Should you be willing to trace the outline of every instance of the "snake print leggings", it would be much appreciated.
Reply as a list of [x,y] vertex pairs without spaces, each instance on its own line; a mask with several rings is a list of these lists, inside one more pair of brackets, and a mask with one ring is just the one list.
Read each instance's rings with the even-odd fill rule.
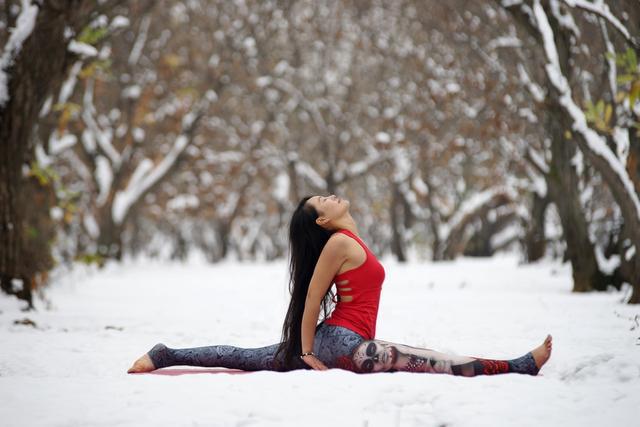
[[[406,372],[443,373],[466,376],[485,375],[505,373],[517,373],[537,375],[538,369],[530,352],[520,358],[509,360],[496,360],[444,354],[433,350],[413,347],[379,340],[366,340],[358,334],[344,327],[320,323],[316,329],[313,352],[329,368],[338,368],[360,373],[405,371]],[[256,348],[242,348],[226,345],[218,345],[178,349],[172,349],[159,342],[148,353],[156,369],[178,365],[210,367],[221,367],[248,371],[277,370],[281,361],[274,358],[279,344]],[[302,360],[298,359],[293,369],[310,369]]]

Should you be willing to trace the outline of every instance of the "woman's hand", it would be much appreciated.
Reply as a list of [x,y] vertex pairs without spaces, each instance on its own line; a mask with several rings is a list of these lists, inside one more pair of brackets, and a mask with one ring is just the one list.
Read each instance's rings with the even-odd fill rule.
[[314,355],[307,355],[303,357],[302,356],[303,361],[308,365],[315,370],[328,370],[328,367]]

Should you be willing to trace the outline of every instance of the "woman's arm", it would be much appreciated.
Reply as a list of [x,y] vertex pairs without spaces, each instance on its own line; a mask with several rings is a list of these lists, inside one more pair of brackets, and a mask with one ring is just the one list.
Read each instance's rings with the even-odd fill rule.
[[[347,259],[348,237],[336,232],[328,241],[321,252],[313,273],[307,293],[301,327],[301,334],[302,352],[304,353],[313,351],[313,347],[315,335],[315,331],[320,310],[320,306],[322,299],[331,285],[333,279],[342,265]],[[308,365],[315,369],[328,369],[319,359],[312,356],[305,356],[303,359]]]

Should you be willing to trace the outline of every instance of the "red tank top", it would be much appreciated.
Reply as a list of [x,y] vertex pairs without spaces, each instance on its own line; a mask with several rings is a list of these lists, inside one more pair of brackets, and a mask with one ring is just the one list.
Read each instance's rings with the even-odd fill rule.
[[[366,260],[362,265],[334,276],[334,282],[337,286],[339,299],[334,310],[324,323],[327,324],[345,327],[361,335],[366,339],[374,339],[375,335],[377,316],[382,285],[385,277],[385,272],[382,265],[375,256],[358,237],[349,230],[343,229],[337,231],[349,236],[358,242],[366,252]],[[343,301],[344,296],[352,296],[352,301]],[[341,288],[350,288],[350,291],[340,291]],[[336,284],[348,280],[346,284],[338,285]]]

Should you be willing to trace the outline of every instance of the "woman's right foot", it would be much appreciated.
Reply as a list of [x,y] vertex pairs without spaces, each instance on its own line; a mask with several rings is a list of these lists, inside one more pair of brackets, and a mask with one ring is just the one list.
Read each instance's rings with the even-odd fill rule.
[[133,364],[128,370],[127,373],[139,373],[148,372],[152,371],[156,369],[149,355],[145,353],[145,354],[136,360]]
[[552,349],[552,336],[548,334],[544,342],[533,350],[531,352],[535,361],[538,370],[547,362],[550,357]]

